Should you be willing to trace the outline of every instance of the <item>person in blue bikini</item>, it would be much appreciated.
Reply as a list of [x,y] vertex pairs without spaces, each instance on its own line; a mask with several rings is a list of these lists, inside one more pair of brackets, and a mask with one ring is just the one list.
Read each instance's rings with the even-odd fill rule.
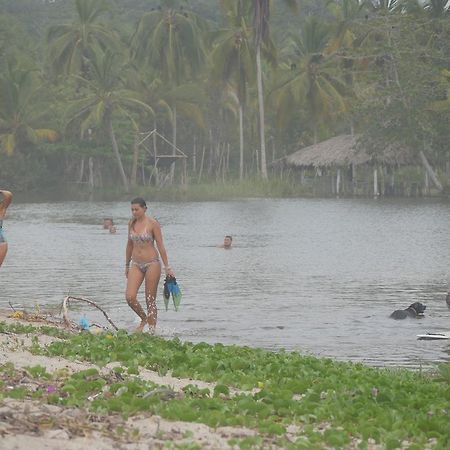
[[[128,239],[126,249],[125,274],[127,278],[126,299],[128,304],[139,317],[141,321],[136,331],[142,331],[148,324],[151,334],[155,332],[157,317],[156,297],[157,289],[161,274],[161,258],[166,275],[175,276],[173,270],[169,265],[167,253],[164,246],[161,228],[157,220],[146,215],[147,205],[143,198],[136,198],[131,201],[131,211],[133,217],[128,226]],[[145,279],[145,295],[147,311],[146,313],[137,299],[137,293]]]
[[6,211],[8,207],[11,203],[13,197],[11,192],[6,190],[0,190],[0,266],[1,266],[7,254],[8,246],[4,233],[3,228],[3,221],[6,215]]

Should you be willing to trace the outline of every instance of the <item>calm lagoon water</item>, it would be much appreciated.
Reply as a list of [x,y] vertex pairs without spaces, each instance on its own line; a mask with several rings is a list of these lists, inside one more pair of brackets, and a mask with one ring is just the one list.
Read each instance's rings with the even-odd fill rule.
[[[450,278],[450,205],[445,203],[396,200],[274,199],[250,199],[229,202],[175,203],[152,203],[149,210],[161,223],[168,253],[183,292],[181,311],[164,311],[161,282],[159,292],[159,335],[197,342],[201,341],[254,346],[275,350],[281,348],[344,360],[360,361],[377,366],[427,366],[436,361],[449,360],[449,341],[417,341],[417,333],[450,331],[450,314],[445,305],[445,294]],[[0,307],[7,308],[10,301],[14,306],[32,308],[36,305],[59,305],[67,293],[90,298],[102,306],[120,327],[131,328],[137,321],[124,299],[125,279],[123,272],[129,204],[124,202],[111,203],[63,202],[47,203],[12,204],[5,225],[10,247],[7,259],[0,271]],[[418,300],[427,305],[426,318],[397,321],[387,318],[394,309],[402,309]],[[113,235],[102,229],[102,219],[105,215],[114,217],[119,232]],[[234,248],[229,251],[216,248],[226,233],[234,236]],[[91,309],[82,307],[72,315],[86,313],[91,320],[101,321],[101,317]]]

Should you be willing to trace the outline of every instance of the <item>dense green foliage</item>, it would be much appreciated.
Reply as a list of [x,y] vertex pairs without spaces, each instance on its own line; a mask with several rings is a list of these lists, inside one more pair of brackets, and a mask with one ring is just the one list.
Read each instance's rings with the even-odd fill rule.
[[[261,2],[254,0],[123,0],[58,0],[53,2],[26,0],[0,0],[0,184],[18,190],[61,187],[73,192],[115,186],[118,178],[126,191],[130,185],[163,187],[173,183],[191,184],[249,178],[264,174],[266,152],[268,164],[302,146],[350,131],[359,134],[361,144],[374,154],[407,149],[414,155],[421,151],[435,168],[439,168],[442,182],[449,177],[450,50],[448,9],[445,1],[396,0],[388,2],[349,0],[298,1],[298,10],[292,11],[293,1],[274,2],[264,26],[261,52],[266,150],[261,152],[256,56],[259,40],[253,38],[259,29],[256,20]],[[175,175],[161,159],[155,171],[153,153],[172,155],[171,141],[189,157],[176,163]],[[144,134],[156,128],[167,139],[148,137]]]
[[[120,331],[115,335],[107,333],[95,336],[85,332],[42,347],[35,341],[31,348],[33,353],[89,361],[102,367],[111,362],[121,363],[108,373],[93,368],[73,374],[61,373],[49,374],[40,366],[27,368],[28,376],[41,381],[41,388],[32,392],[24,385],[16,384],[14,390],[7,390],[5,382],[0,384],[0,395],[18,398],[35,398],[49,403],[75,407],[85,407],[102,414],[120,413],[126,416],[148,411],[168,419],[204,423],[210,426],[243,426],[259,430],[260,436],[273,435],[276,443],[284,448],[354,448],[356,442],[362,450],[372,441],[384,448],[398,448],[403,444],[409,449],[428,448],[443,449],[449,447],[448,413],[450,364],[441,364],[435,373],[419,373],[406,370],[386,370],[302,355],[296,352],[275,352],[236,346],[183,343],[178,340],[166,340],[144,334],[130,335]],[[192,380],[180,393],[145,380],[138,375],[142,369],[150,369],[159,373]],[[11,364],[0,367],[0,379],[14,379],[15,368]],[[0,324],[0,330],[33,333],[33,328]],[[295,439],[285,440],[288,425],[296,426]],[[211,388],[198,388],[195,379],[214,383]],[[264,445],[256,440],[257,448]]]

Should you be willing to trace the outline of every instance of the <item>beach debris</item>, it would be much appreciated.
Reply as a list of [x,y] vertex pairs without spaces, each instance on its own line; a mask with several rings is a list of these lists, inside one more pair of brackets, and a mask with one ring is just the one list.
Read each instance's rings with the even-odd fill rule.
[[157,396],[160,400],[166,401],[179,397],[180,394],[176,392],[172,389],[168,387],[158,387],[154,389],[145,393],[142,397],[144,399],[151,397]]
[[85,316],[79,319],[79,325],[82,330],[89,330],[90,326],[89,321]]
[[106,312],[92,300],[86,298],[70,296],[69,295],[63,298],[62,306],[64,322],[67,326],[71,327],[71,322],[68,317],[68,307],[69,303],[73,301],[78,302],[84,302],[92,306],[101,311],[107,320],[116,331],[118,331],[118,328],[110,318]]

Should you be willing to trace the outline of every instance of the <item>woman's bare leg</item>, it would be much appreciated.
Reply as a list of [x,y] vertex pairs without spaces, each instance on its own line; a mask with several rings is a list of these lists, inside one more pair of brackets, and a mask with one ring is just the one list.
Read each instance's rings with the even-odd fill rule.
[[8,244],[5,242],[1,243],[0,244],[0,266],[1,266],[6,256],[8,248]]
[[136,331],[142,331],[147,323],[147,316],[144,310],[140,304],[137,300],[137,295],[140,287],[144,279],[144,274],[135,266],[131,266],[128,272],[127,284],[126,293],[126,298],[127,302],[136,314],[140,317],[141,321],[140,325],[136,329]]
[[149,266],[145,275],[145,290],[147,309],[147,321],[150,329],[150,333],[154,334],[156,328],[157,318],[157,312],[156,299],[157,289],[161,274],[161,265],[158,263]]

